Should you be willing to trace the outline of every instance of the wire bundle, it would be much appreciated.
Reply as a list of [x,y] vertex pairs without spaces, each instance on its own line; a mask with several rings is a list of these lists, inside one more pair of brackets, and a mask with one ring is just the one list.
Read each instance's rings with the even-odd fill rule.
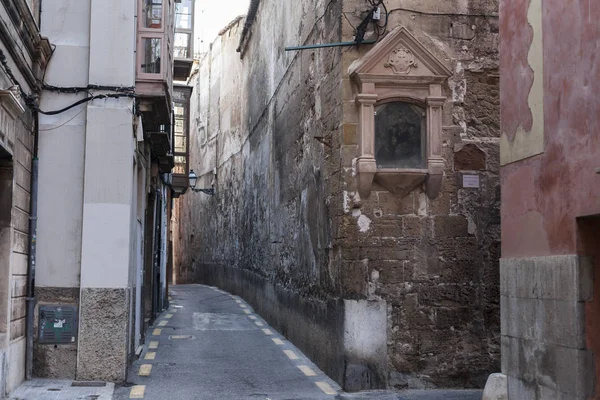
[[[115,98],[115,99],[125,97],[132,98],[136,98],[135,87],[101,86],[103,85],[89,85],[85,87],[59,87],[47,84],[42,80],[38,80],[44,90],[55,91],[55,92],[77,94],[81,92],[88,93],[87,97],[59,110],[49,111],[44,111],[39,108],[37,102],[37,98],[25,92],[22,86],[17,80],[8,64],[6,56],[2,50],[0,50],[0,63],[4,71],[9,77],[13,83],[19,87],[20,93],[29,109],[44,115],[55,115],[60,114],[82,104],[98,99]],[[92,95],[91,90],[112,91],[117,93]]]

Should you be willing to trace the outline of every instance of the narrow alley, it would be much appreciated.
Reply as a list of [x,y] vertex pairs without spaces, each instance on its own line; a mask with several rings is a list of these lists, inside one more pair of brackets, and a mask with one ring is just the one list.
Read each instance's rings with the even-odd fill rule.
[[215,288],[201,285],[183,285],[171,289],[171,307],[156,322],[147,335],[148,339],[141,356],[128,370],[128,380],[133,386],[127,385],[116,390],[115,399],[143,398],[149,400],[203,399],[207,400],[270,399],[324,400],[333,398],[340,388],[325,375],[282,336],[272,329],[240,298]]
[[180,399],[225,400],[255,399],[260,400],[367,400],[481,400],[481,390],[407,391],[403,393],[393,393],[389,391],[375,391],[367,393],[343,393],[338,385],[328,377],[281,334],[271,327],[243,300],[218,288],[195,284],[175,286],[170,292],[170,307],[147,332],[148,340],[140,357],[128,370],[128,383],[116,389],[113,399],[120,400],[142,398],[148,400]]
[[2,0],[0,4],[0,400],[600,400],[600,57],[600,9],[590,0],[227,0]]

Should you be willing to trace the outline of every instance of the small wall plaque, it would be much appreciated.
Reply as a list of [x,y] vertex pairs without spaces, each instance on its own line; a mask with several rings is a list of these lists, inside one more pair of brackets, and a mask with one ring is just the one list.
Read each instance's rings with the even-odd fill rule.
[[463,175],[463,188],[474,188],[476,189],[480,188],[480,176],[478,175]]

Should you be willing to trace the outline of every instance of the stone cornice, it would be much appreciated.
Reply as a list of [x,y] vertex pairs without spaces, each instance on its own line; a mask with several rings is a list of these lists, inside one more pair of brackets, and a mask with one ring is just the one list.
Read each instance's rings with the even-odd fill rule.
[[37,25],[25,0],[0,0],[6,11],[10,17],[14,30],[23,44],[23,46],[31,60],[30,64],[19,47],[12,41],[16,39],[11,34],[11,29],[4,24],[0,24],[0,36],[17,66],[31,88],[37,92],[41,89],[39,79],[41,78],[52,53],[52,49],[49,40],[41,36]]

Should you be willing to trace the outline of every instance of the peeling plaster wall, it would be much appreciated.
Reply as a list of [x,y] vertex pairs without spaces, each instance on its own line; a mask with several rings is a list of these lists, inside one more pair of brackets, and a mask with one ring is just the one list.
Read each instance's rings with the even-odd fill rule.
[[[569,2],[554,0],[506,0],[501,6],[502,77],[501,99],[502,105],[502,249],[501,280],[515,284],[502,292],[502,327],[503,358],[508,360],[502,371],[508,374],[509,397],[538,399],[564,397],[582,399],[600,399],[600,382],[598,378],[600,345],[597,339],[600,328],[600,287],[597,243],[600,226],[600,188],[596,171],[600,154],[599,117],[600,64],[598,60],[597,44],[600,39],[600,9],[588,0]],[[539,269],[532,279],[538,287],[563,270],[571,270],[572,279],[562,279],[540,296],[538,292],[527,292],[528,281],[514,278],[531,271],[533,265]],[[536,335],[531,337],[531,329],[519,325],[514,316],[519,313],[527,315]],[[557,299],[563,308],[558,312],[546,307],[548,299]],[[557,356],[556,368],[551,370],[538,359],[550,360]],[[537,329],[554,318],[559,321],[551,329]],[[578,295],[582,285],[593,288],[593,294]],[[515,348],[521,351],[520,358],[508,359]],[[536,358],[526,356],[535,348]],[[580,328],[568,336],[573,325]],[[581,256],[593,257],[591,263]]]
[[[567,254],[573,254],[576,249],[576,218],[600,213],[598,177],[595,170],[598,166],[600,136],[595,134],[600,128],[600,121],[597,117],[600,101],[597,94],[600,89],[600,69],[595,50],[600,28],[593,21],[600,11],[583,1],[573,10],[561,2],[543,3],[543,27],[533,39],[513,37],[512,32],[522,25],[524,31],[532,22],[521,17],[513,22],[518,26],[503,25],[503,47],[516,47],[514,54],[505,54],[502,63],[508,77],[502,88],[502,103],[514,102],[522,104],[527,114],[526,96],[533,96],[530,92],[539,91],[538,97],[542,98],[545,111],[543,125],[544,153],[535,157],[517,159],[503,168],[503,251],[505,256],[512,257]],[[543,42],[543,88],[532,87],[530,91],[513,91],[520,86],[528,87],[529,75],[522,75],[509,68],[515,63],[524,63],[522,59],[529,49],[538,45]],[[507,112],[502,115],[503,125],[507,127],[518,125],[521,113]],[[518,8],[521,13],[529,12],[526,6],[528,2],[516,1],[507,2],[503,12]],[[535,110],[530,103],[531,113]]]
[[341,2],[302,0],[293,4],[271,0],[264,0],[261,5],[242,59],[236,51],[244,21],[236,21],[213,42],[210,52],[201,59],[192,83],[194,87],[191,104],[190,149],[190,165],[199,175],[198,187],[209,187],[214,180],[217,194],[213,197],[189,192],[179,200],[179,246],[175,260],[176,282],[199,281],[220,285],[242,295],[281,332],[290,338],[337,381],[342,382],[344,367],[342,341],[343,303],[339,301],[338,272],[329,265],[331,246],[331,217],[328,204],[333,192],[339,190],[339,154],[335,149],[341,118],[341,49],[307,52],[284,52],[284,46],[340,41]]
[[184,195],[181,220],[190,222],[185,231],[180,273],[185,275],[185,268],[195,262],[207,260],[234,264],[300,291],[317,295],[327,291],[333,285],[321,279],[327,270],[328,248],[330,244],[327,201],[331,189],[328,185],[331,149],[318,140],[326,141],[337,133],[341,111],[340,51],[316,52],[284,52],[285,45],[297,45],[308,40],[332,42],[339,40],[339,12],[333,12],[340,5],[332,4],[327,14],[313,27],[318,16],[324,13],[324,3],[305,0],[294,6],[297,12],[290,13],[288,6],[265,0],[260,7],[261,15],[252,29],[252,37],[243,58],[236,52],[243,21],[236,23],[212,44],[211,51],[201,61],[193,82],[195,89],[192,98],[190,140],[191,166],[200,176],[198,187],[208,187],[214,179],[218,196]]
[[[489,373],[499,370],[499,184],[498,5],[496,1],[427,1],[415,6],[413,1],[387,0],[388,8],[409,8],[415,12],[396,11],[391,14],[389,30],[403,24],[455,73],[443,90],[448,99],[444,109],[444,154],[447,170],[440,198],[431,202],[420,189],[400,200],[378,186],[367,201],[357,195],[351,166],[358,153],[357,110],[347,67],[367,51],[369,46],[284,52],[284,46],[353,40],[352,30],[342,11],[355,27],[364,15],[365,1],[298,1],[292,6],[271,0],[263,0],[242,59],[236,51],[243,22],[235,23],[212,44],[211,51],[201,60],[192,82],[194,89],[190,135],[191,166],[200,176],[198,187],[207,187],[214,181],[217,194],[213,197],[188,193],[179,202],[178,251],[175,268],[178,282],[201,281],[221,285],[244,295],[281,330],[341,384],[365,388],[364,382],[353,382],[347,370],[328,366],[345,361],[327,357],[344,333],[335,331],[337,320],[325,312],[335,299],[378,302],[387,306],[387,350],[381,353],[386,372],[367,369],[364,375],[374,381],[373,387],[482,387]],[[480,176],[481,189],[462,189],[461,178],[463,173]],[[283,321],[287,312],[297,319],[295,329],[312,333],[312,345]],[[262,306],[261,299],[289,301]],[[321,315],[329,315],[331,323],[319,325]],[[313,306],[315,316],[311,321],[304,313]]]

